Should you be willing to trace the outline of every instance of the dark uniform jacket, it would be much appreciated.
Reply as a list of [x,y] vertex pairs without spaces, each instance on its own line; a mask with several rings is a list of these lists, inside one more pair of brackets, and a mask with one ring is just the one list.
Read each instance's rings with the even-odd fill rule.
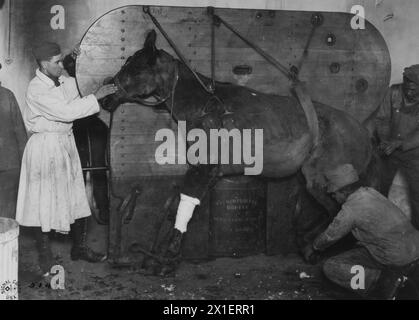
[[27,140],[27,136],[18,104],[14,95],[11,91],[0,86],[0,166],[0,172],[13,169],[19,169],[21,166],[21,161],[23,153]]
[[22,155],[27,141],[27,136],[20,111],[15,96],[11,91],[0,86],[0,217],[15,218],[17,196]]
[[391,87],[387,93],[376,117],[376,122],[377,132],[381,140],[387,141],[392,140],[403,140],[403,145],[401,150],[396,150],[396,153],[407,153],[413,156],[419,156],[419,103],[411,105],[408,105],[405,101],[402,91],[402,85],[398,84]]
[[330,246],[349,233],[352,233],[354,237],[358,240],[360,245],[366,248],[374,259],[383,265],[394,266],[403,266],[419,259],[419,231],[414,228],[410,221],[396,205],[372,188],[360,188],[348,197],[347,201],[343,205],[341,210],[325,232],[318,236],[314,242],[313,247],[318,250],[323,250]]

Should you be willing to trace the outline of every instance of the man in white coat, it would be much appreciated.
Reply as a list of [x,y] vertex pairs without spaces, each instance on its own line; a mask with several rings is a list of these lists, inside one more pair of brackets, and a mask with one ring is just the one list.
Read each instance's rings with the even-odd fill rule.
[[83,260],[91,262],[100,262],[106,259],[105,255],[94,252],[86,245],[87,219],[91,214],[86,195],[81,166],[72,131],[73,121],[98,113],[100,109],[98,101],[108,95],[115,93],[118,89],[113,85],[103,86],[91,95],[81,98],[74,79],[63,74],[63,56],[58,44],[46,42],[39,45],[32,50],[40,68],[36,70],[36,75],[29,85],[26,97],[27,107],[23,116],[26,127],[30,136],[23,155],[17,205],[16,218],[20,225],[30,227],[36,227],[36,236],[41,268],[44,275],[48,275],[51,268],[55,263],[53,257],[48,236],[51,229],[64,234],[72,232],[73,242],[71,253],[72,260]]

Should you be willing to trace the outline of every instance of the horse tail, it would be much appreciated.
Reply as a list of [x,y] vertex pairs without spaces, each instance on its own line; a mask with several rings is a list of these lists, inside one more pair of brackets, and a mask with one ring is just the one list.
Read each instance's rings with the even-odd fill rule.
[[381,106],[379,105],[365,120],[361,123],[364,128],[368,131],[370,137],[374,144],[378,142],[378,136],[376,124],[376,117],[379,111]]
[[384,187],[385,189],[383,178],[383,170],[384,164],[382,159],[380,155],[380,152],[377,145],[373,143],[372,155],[366,169],[360,177],[362,181],[364,186],[370,187],[375,189],[381,193],[385,192]]

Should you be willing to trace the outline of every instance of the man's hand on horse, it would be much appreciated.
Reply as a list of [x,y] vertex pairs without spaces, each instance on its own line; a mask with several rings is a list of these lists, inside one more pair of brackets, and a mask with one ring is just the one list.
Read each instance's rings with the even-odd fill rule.
[[79,44],[72,50],[71,55],[71,56],[75,61],[78,57],[79,55],[80,57],[81,51],[80,44]]
[[396,150],[401,147],[403,142],[400,140],[393,140],[389,141],[385,141],[380,144],[380,148],[386,155],[390,155]]
[[116,86],[113,84],[107,84],[109,85],[105,85],[99,88],[94,94],[98,101],[104,98],[109,95],[111,95],[117,92],[118,90],[117,86]]

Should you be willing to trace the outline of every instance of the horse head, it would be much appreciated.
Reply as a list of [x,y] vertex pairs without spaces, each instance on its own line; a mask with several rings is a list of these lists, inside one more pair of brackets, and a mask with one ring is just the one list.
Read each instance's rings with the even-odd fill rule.
[[[128,102],[135,102],[147,106],[157,106],[162,104],[170,98],[175,87],[178,77],[177,61],[173,57],[163,50],[156,49],[156,34],[155,30],[151,30],[147,36],[143,48],[130,57],[118,73],[112,78],[105,80],[105,84],[113,83],[120,89],[117,93],[104,99],[102,103],[103,108],[111,112],[113,112],[120,104]],[[154,102],[149,100],[153,98]]]

